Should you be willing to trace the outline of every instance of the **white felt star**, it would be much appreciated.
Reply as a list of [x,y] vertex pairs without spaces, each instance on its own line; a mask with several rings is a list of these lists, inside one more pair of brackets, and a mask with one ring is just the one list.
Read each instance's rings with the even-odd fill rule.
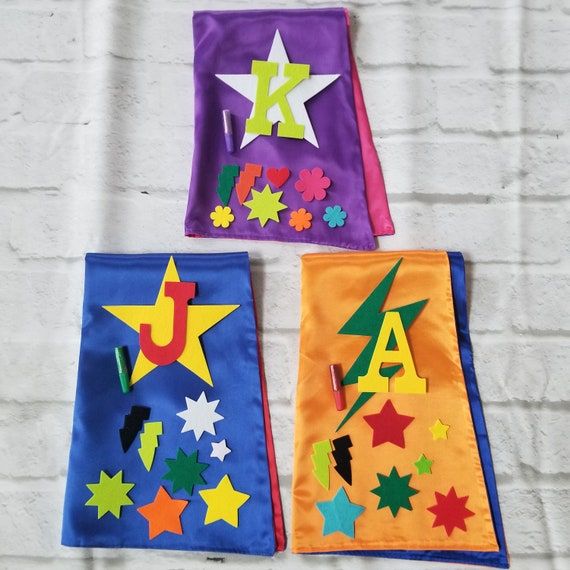
[[[341,74],[324,75],[311,75],[304,80],[287,94],[287,99],[296,123],[304,126],[304,138],[315,147],[319,147],[315,133],[306,109],[305,103],[336,80]],[[289,80],[284,74],[284,65],[290,62],[278,29],[276,31],[267,61],[275,62],[279,64],[278,76],[271,78],[270,88],[272,93]],[[250,74],[215,74],[218,78],[255,104],[257,85],[257,76]],[[267,119],[273,124],[284,121],[280,108],[276,103],[267,111]],[[245,132],[241,144],[241,149],[257,138],[258,134]],[[253,105],[250,117],[255,113]]]
[[224,438],[221,442],[212,442],[212,451],[210,457],[214,457],[219,459],[222,463],[227,454],[231,453],[231,449],[227,446],[227,442]]
[[215,400],[208,402],[203,391],[196,402],[189,397],[185,397],[187,409],[176,414],[186,421],[180,433],[183,433],[193,430],[197,442],[204,432],[215,435],[215,430],[214,423],[223,419],[222,415],[218,414],[215,410],[220,400]]

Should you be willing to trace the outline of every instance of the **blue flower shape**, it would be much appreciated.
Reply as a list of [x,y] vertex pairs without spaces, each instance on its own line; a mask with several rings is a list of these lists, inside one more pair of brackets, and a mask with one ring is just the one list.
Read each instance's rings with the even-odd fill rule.
[[328,223],[329,228],[341,227],[344,226],[347,214],[340,205],[335,205],[333,206],[326,207],[325,212],[323,216],[323,220]]

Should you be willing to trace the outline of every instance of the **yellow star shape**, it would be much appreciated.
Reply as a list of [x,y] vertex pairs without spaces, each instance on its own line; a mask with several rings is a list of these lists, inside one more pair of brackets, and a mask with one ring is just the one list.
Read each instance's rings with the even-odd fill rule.
[[450,426],[442,423],[438,418],[433,426],[429,427],[433,437],[433,440],[443,439],[447,439],[447,432]]
[[279,201],[284,191],[272,192],[268,184],[261,192],[252,188],[252,198],[242,204],[251,210],[246,220],[258,219],[261,227],[264,227],[269,219],[278,222],[280,221],[278,212],[289,207]]
[[[158,295],[154,305],[130,305],[104,306],[102,307],[140,334],[140,324],[147,323],[151,324],[153,341],[160,345],[166,345],[172,339],[173,321],[173,299],[164,295],[165,282],[179,282],[180,280],[174,260],[171,256],[164,274]],[[186,345],[177,361],[209,385],[213,385],[212,379],[199,337],[205,332],[223,319],[239,307],[239,305],[193,305],[188,305]],[[136,383],[158,366],[139,351],[131,376],[131,384]]]
[[204,524],[207,525],[217,521],[222,520],[235,527],[238,527],[238,509],[249,500],[250,495],[235,490],[227,473],[215,488],[199,491],[200,495],[207,505],[207,510]]

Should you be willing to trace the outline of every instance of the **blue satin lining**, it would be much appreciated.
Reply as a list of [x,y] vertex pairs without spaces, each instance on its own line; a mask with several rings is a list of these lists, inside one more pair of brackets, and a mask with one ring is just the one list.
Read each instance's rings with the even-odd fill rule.
[[481,462],[487,490],[494,527],[499,548],[497,552],[455,551],[383,550],[330,552],[326,554],[337,554],[357,556],[449,562],[480,565],[501,568],[509,568],[509,561],[496,484],[489,441],[473,363],[472,347],[469,333],[464,261],[461,252],[448,252],[456,323],[460,355]]
[[[192,304],[240,304],[239,308],[202,335],[201,340],[214,383],[212,388],[177,362],[157,368],[138,382],[127,395],[121,393],[113,351],[115,346],[126,346],[132,363],[138,352],[138,334],[103,309],[101,305],[154,304],[170,256],[165,254],[125,255],[87,254],[82,335],[70,457],[63,521],[62,544],[69,546],[151,548],[213,551],[271,555],[276,551],[258,359],[256,327],[247,252],[224,254],[181,254],[174,257],[181,280],[197,282],[197,295]],[[125,454],[122,450],[118,431],[133,404],[151,407],[150,421],[163,421],[163,431],[152,469],[147,473],[138,455],[139,437]],[[198,494],[199,490],[216,486],[225,473],[229,475],[235,488],[252,496],[240,509],[238,529],[221,520],[204,526],[206,505]],[[161,484],[174,498],[191,500],[181,516],[183,535],[164,532],[152,540],[148,539],[148,523],[135,509],[153,500]],[[124,482],[136,483],[129,494],[135,505],[123,507],[120,520],[109,513],[97,520],[97,508],[84,505],[91,495],[85,484],[98,482],[101,469],[112,475],[122,469]],[[195,487],[191,498],[183,491],[173,493],[171,483],[163,479],[167,471],[165,458],[175,458],[179,446],[188,454],[198,449],[200,462],[210,464],[203,474],[206,484]],[[220,399],[216,411],[225,417],[215,424],[216,435],[204,434],[197,443],[193,432],[181,433],[183,421],[175,414],[185,409],[185,396],[196,400],[203,390],[209,401]],[[223,463],[210,456],[211,442],[224,439],[232,450]]]

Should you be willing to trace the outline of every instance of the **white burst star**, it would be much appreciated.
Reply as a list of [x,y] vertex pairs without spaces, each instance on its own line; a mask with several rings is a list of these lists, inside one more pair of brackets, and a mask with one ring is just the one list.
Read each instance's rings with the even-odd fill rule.
[[196,402],[189,397],[185,397],[187,409],[176,414],[186,421],[180,433],[184,433],[193,430],[196,441],[198,441],[204,432],[214,435],[216,434],[215,430],[214,423],[224,419],[222,415],[218,414],[215,410],[220,400],[215,400],[208,402],[203,391]]

